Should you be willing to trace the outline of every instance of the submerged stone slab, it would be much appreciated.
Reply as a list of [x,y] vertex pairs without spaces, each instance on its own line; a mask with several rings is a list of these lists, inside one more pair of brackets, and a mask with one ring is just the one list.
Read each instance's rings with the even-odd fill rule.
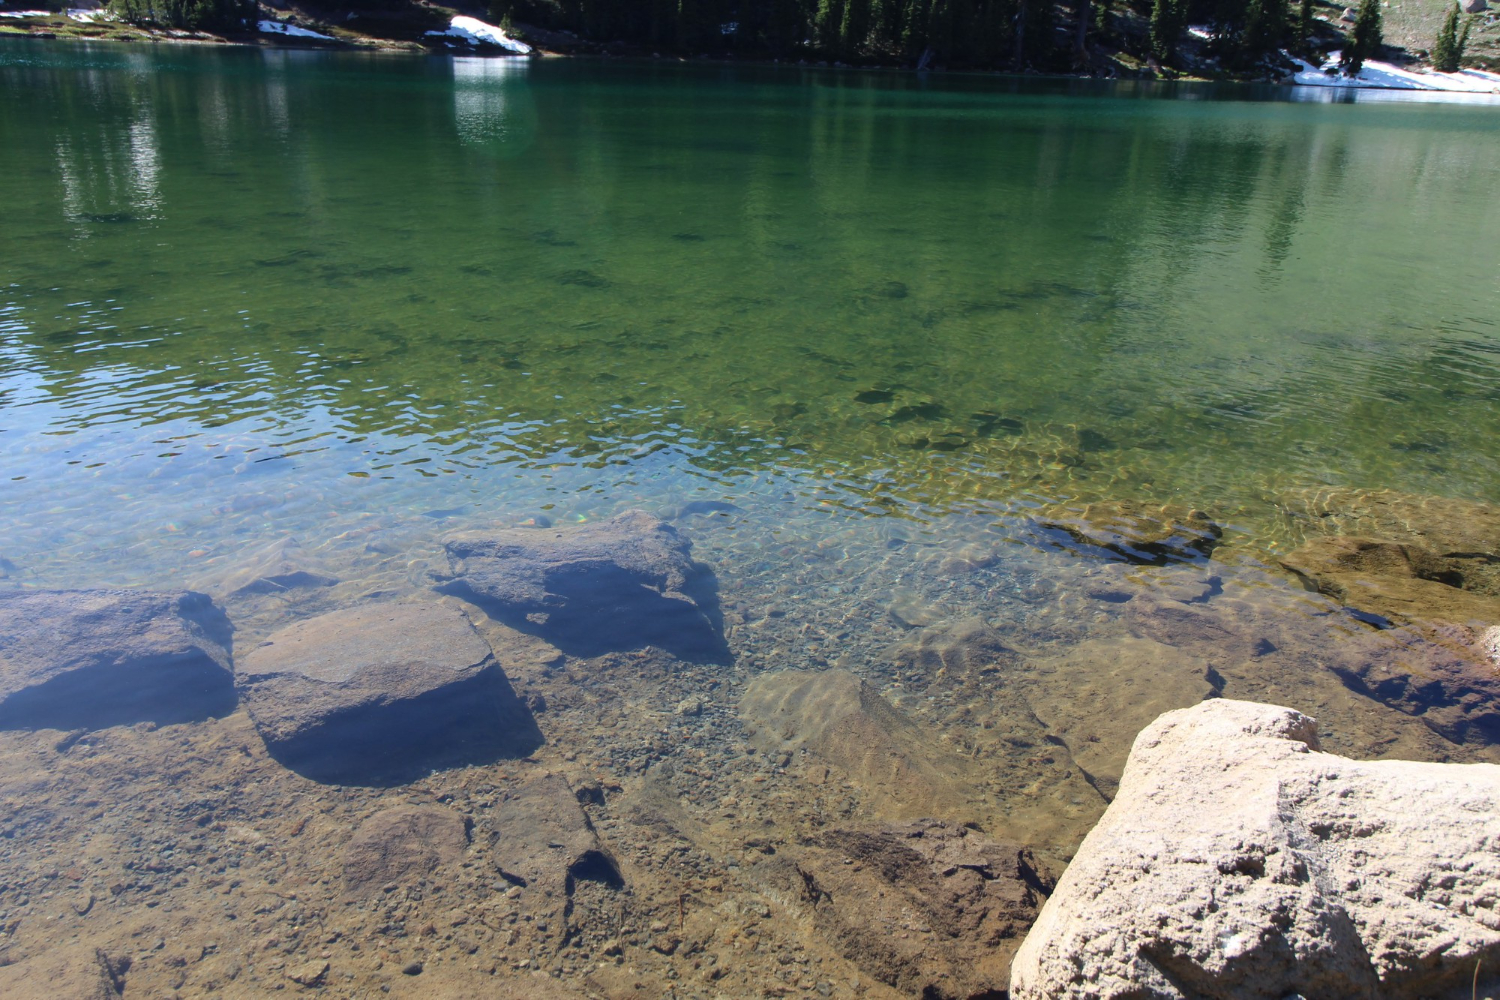
[[101,950],[82,945],[71,945],[50,950],[31,958],[0,967],[0,996],[10,1000],[120,1000],[124,983],[124,973],[131,963],[128,957],[122,961],[113,960]]
[[1016,955],[1010,986],[1014,1000],[1280,1000],[1287,997],[1469,998],[1490,995],[1500,986],[1500,923],[1495,916],[1500,864],[1500,766],[1353,760],[1319,752],[1315,721],[1289,708],[1217,699],[1164,715],[1138,735],[1115,800],[1086,839]]
[[407,781],[441,767],[483,763],[532,752],[543,741],[533,719],[516,696],[490,647],[458,609],[436,603],[368,605],[329,613],[286,627],[240,658],[235,670],[245,704],[271,755],[287,766],[315,780],[360,784],[386,784]]
[[739,704],[741,717],[754,732],[753,739],[766,750],[805,751],[812,759],[837,768],[862,791],[866,809],[873,818],[899,820],[933,816],[966,821],[982,810],[977,804],[982,798],[972,779],[970,762],[935,747],[932,738],[868,684],[846,670],[783,671],[760,675],[747,686]]
[[468,842],[465,817],[445,807],[407,805],[381,810],[364,821],[355,832],[344,852],[344,877],[346,890],[353,895],[366,895],[380,891],[389,884],[409,884],[424,878],[442,865],[457,861],[465,852]]
[[1164,565],[1177,562],[1195,562],[1209,558],[1222,537],[1222,529],[1204,512],[1174,504],[1156,504],[1116,501],[1062,505],[1046,511],[1033,519],[1039,534],[1054,546],[1144,565]]
[[148,721],[163,724],[198,720],[232,711],[235,701],[228,651],[231,627],[221,610],[204,594],[185,591],[90,590],[68,591],[13,590],[0,592],[0,729],[62,729],[99,728]]
[[565,527],[500,529],[455,535],[444,544],[452,572],[441,588],[475,602],[489,614],[519,630],[541,635],[568,654],[585,656],[655,645],[685,660],[720,661],[727,655],[717,611],[716,585],[711,572],[691,559],[691,545],[671,526],[645,512],[630,511],[601,522]]
[[759,866],[755,874],[777,894],[796,899],[811,910],[814,928],[842,955],[872,977],[907,996],[946,1000],[1001,996],[1008,982],[1012,956],[1051,886],[1029,851],[1017,844],[993,841],[978,831],[957,824],[922,820],[882,827],[836,829]]

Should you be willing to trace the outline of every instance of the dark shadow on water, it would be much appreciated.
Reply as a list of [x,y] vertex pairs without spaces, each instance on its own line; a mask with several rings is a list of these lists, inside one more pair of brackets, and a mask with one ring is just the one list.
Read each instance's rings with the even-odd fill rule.
[[133,664],[128,670],[111,663],[78,669],[9,696],[0,707],[0,730],[94,730],[147,722],[159,725],[198,722],[227,715],[236,709],[237,699],[230,674],[211,658],[201,653]]
[[320,783],[389,788],[423,778],[435,770],[492,764],[501,760],[529,756],[546,742],[534,719],[498,666],[460,684],[454,684],[401,702],[363,706],[335,715],[316,730],[293,739],[266,745],[271,756],[285,767]]
[[437,590],[469,601],[495,620],[519,631],[544,639],[566,655],[583,658],[653,646],[683,661],[708,664],[728,664],[733,657],[725,640],[716,577],[705,568],[685,582],[683,592],[691,601],[665,596],[643,582],[640,576],[609,564],[592,564],[581,570],[576,566],[548,574],[545,589],[554,600],[544,612],[495,599],[477,591],[461,578],[441,584]]

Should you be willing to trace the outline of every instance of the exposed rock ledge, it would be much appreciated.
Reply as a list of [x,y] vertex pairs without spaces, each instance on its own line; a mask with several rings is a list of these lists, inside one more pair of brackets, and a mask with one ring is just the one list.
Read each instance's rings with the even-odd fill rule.
[[1470,998],[1478,966],[1478,996],[1494,995],[1500,976],[1500,766],[1352,760],[1319,752],[1315,721],[1291,709],[1231,700],[1215,700],[1162,715],[1137,737],[1117,797],[1080,848],[1014,960],[1011,983],[1013,1000],[1208,998]]

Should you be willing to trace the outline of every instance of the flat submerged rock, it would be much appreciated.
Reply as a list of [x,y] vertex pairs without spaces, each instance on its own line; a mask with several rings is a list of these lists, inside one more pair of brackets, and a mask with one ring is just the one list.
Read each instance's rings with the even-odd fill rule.
[[233,711],[235,698],[228,656],[232,628],[223,613],[206,595],[189,591],[165,592],[126,590],[17,590],[0,592],[0,729],[94,729],[145,722],[164,724],[195,721]]
[[440,589],[469,600],[510,627],[542,636],[568,654],[585,657],[654,645],[686,660],[721,663],[728,657],[718,613],[716,580],[707,568],[691,560],[691,544],[670,525],[642,511],[629,511],[598,523],[556,528],[504,528],[454,535],[444,543],[452,575],[443,578]]
[[281,763],[315,780],[354,784],[394,784],[442,767],[491,762],[507,756],[524,756],[543,742],[531,715],[516,696],[490,646],[458,609],[435,603],[373,605],[337,611],[290,625],[241,657],[235,668],[243,700],[270,753]]

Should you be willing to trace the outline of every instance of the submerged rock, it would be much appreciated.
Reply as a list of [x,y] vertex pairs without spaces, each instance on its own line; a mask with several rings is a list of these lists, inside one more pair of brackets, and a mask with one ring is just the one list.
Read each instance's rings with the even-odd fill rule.
[[1500,930],[1494,919],[1495,885],[1500,882],[1500,767],[1391,761],[1361,762],[1319,752],[1315,721],[1288,708],[1217,699],[1164,715],[1138,736],[1116,799],[1080,848],[1015,958],[1010,987],[1014,1000],[1161,998],[1175,1000],[1280,1000],[1285,997],[1468,998],[1476,973],[1481,997],[1500,985]]
[[761,867],[760,877],[811,908],[815,928],[834,948],[869,975],[908,996],[949,1000],[1002,995],[1009,979],[1011,959],[1050,886],[1028,850],[1015,844],[997,842],[968,827],[928,820],[869,829],[838,829]]
[[962,680],[1002,674],[1015,668],[1021,661],[1020,655],[1005,644],[997,631],[978,616],[949,624],[925,628],[895,646],[890,653],[893,661],[900,669],[917,671],[936,678],[947,677]]
[[1383,620],[1381,624],[1420,621],[1477,622],[1486,624],[1500,620],[1500,587],[1486,593],[1497,581],[1489,579],[1490,561],[1500,559],[1500,545],[1494,554],[1481,552],[1455,556],[1442,555],[1415,544],[1358,537],[1338,536],[1313,539],[1279,562],[1308,588],[1327,595],[1340,603]]
[[426,877],[441,865],[455,862],[463,856],[469,842],[465,819],[453,810],[437,806],[399,806],[374,813],[358,827],[345,850],[343,862],[345,889],[354,896],[379,892],[390,883],[409,884]]
[[584,914],[575,912],[574,900],[583,885],[609,896],[626,887],[616,859],[601,840],[581,806],[576,793],[561,776],[544,771],[506,790],[505,799],[480,820],[475,829],[475,839],[488,843],[490,854],[501,878],[523,889],[522,897],[530,914],[540,919],[557,921],[564,937],[571,918],[578,921]]
[[504,529],[456,535],[444,543],[452,572],[440,588],[475,602],[488,613],[516,629],[540,635],[570,655],[587,656],[654,645],[682,659],[717,662],[727,657],[717,605],[716,584],[711,572],[691,559],[691,545],[673,527],[646,513],[634,510],[598,523],[548,529]]
[[867,811],[878,819],[906,819],[927,816],[966,820],[976,812],[977,790],[968,779],[966,761],[931,747],[932,742],[917,726],[866,683],[844,670],[818,672],[786,671],[762,675],[749,684],[740,700],[740,714],[766,749],[785,751],[805,750],[815,759],[843,771],[864,793]]
[[1096,555],[1106,555],[1139,564],[1162,565],[1175,562],[1192,562],[1209,558],[1222,536],[1222,529],[1206,513],[1175,504],[1156,505],[1121,501],[1071,505],[1062,505],[1034,518],[1034,522],[1045,540],[1058,547],[1079,550]]
[[508,756],[524,756],[543,742],[534,720],[515,694],[491,648],[458,609],[432,603],[370,605],[333,612],[286,627],[238,660],[237,677],[244,702],[270,753],[281,763],[315,780],[361,784],[385,784],[410,780],[439,767],[486,763]]
[[292,590],[329,587],[339,583],[337,578],[319,571],[296,538],[287,537],[259,549],[216,581],[199,581],[204,588],[231,598],[284,593]]
[[205,595],[188,591],[162,592],[124,590],[43,591],[0,591],[0,729],[90,729],[148,721],[163,724],[199,720],[233,711],[235,700],[228,650],[232,628],[221,610]]
[[0,966],[0,995],[9,1000],[120,1000],[124,983],[124,973],[131,963],[128,959],[114,961],[102,951],[87,946],[77,945],[48,951],[12,964]]
[[1083,641],[1056,658],[1031,661],[1026,681],[1027,700],[1036,717],[1047,727],[1050,737],[1066,746],[1076,764],[1106,799],[1115,794],[1132,744],[1138,732],[1165,711],[1193,705],[1215,695],[1214,672],[1206,661],[1169,646],[1146,639],[1121,637]]

